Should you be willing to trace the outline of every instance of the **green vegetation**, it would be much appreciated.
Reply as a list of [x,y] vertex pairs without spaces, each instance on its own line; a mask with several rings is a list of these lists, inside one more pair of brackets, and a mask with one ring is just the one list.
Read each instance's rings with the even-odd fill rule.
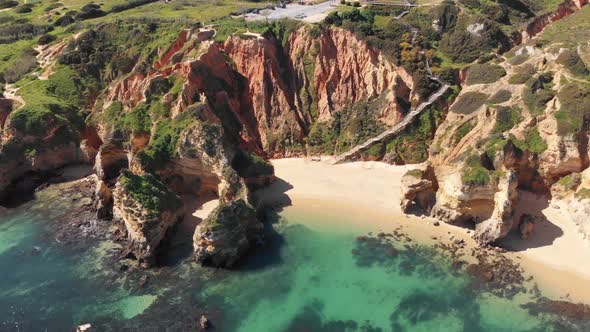
[[547,144],[540,135],[540,134],[537,128],[532,128],[525,133],[525,139],[522,141],[518,140],[512,136],[511,138],[515,145],[515,146],[524,151],[528,151],[534,154],[540,154],[548,148]]
[[334,119],[329,123],[322,123],[318,122],[313,125],[306,140],[312,154],[321,152],[334,153],[342,152],[371,138],[384,131],[385,127],[377,118],[378,111],[380,107],[380,99],[369,103],[360,103],[351,107],[346,108],[340,112],[334,114]]
[[466,92],[459,97],[452,106],[450,111],[455,113],[468,115],[474,112],[484,105],[489,96],[486,94],[478,92]]
[[503,107],[497,107],[496,112],[496,122],[495,126],[493,130],[494,133],[504,133],[510,130],[522,120],[521,110],[517,108]]
[[515,70],[515,74],[514,75],[510,77],[509,82],[510,84],[515,85],[525,84],[527,82],[532,79],[532,77],[536,74],[536,70],[533,65],[529,64],[527,65],[521,66],[516,68]]
[[466,163],[464,171],[462,175],[462,179],[463,183],[469,186],[483,186],[489,184],[490,180],[490,171],[481,165],[480,158],[474,154],[473,156],[469,157]]
[[498,91],[492,96],[488,99],[487,104],[491,105],[500,104],[508,101],[512,98],[512,94],[509,90],[505,90],[503,89]]
[[423,113],[414,123],[409,126],[392,140],[386,144],[386,159],[397,164],[408,164],[424,162],[428,157],[431,142],[433,140],[436,129],[444,119],[444,113],[440,108],[432,107],[431,109]]
[[144,167],[149,171],[154,172],[164,167],[169,161],[177,156],[177,148],[180,134],[196,121],[192,113],[187,111],[172,119],[163,119],[158,122],[148,147],[139,153],[138,157]]
[[232,163],[232,165],[236,170],[241,177],[247,178],[268,175],[272,175],[274,172],[274,168],[272,164],[256,155],[251,153],[245,152],[240,150],[236,155]]
[[562,51],[559,55],[557,59],[557,63],[562,65],[566,67],[574,76],[585,78],[590,75],[590,71],[576,50],[571,50],[567,49]]
[[555,114],[558,124],[558,133],[561,135],[565,135],[570,134],[577,135],[581,130],[586,129],[585,121],[590,115],[590,88],[586,86],[570,83],[561,88],[557,96],[560,102],[561,106],[559,110]]
[[548,102],[552,100],[555,96],[555,92],[553,90],[553,78],[552,74],[544,73],[546,74],[541,74],[536,78],[532,78],[526,83],[526,87],[523,94],[524,101],[528,108],[529,112],[533,115],[538,115],[543,113],[546,108]]
[[580,185],[581,181],[581,175],[578,173],[573,173],[571,174],[563,177],[559,179],[558,184],[564,187],[564,189],[570,191],[574,190]]
[[453,140],[454,145],[458,144],[466,135],[472,131],[475,126],[471,121],[470,121],[463,123],[456,131],[454,135]]
[[26,104],[11,115],[12,123],[15,128],[20,131],[31,135],[43,137],[49,134],[49,130],[63,126],[73,129],[79,129],[83,124],[83,116],[79,109],[83,103],[83,94],[85,90],[84,85],[88,82],[79,77],[74,71],[66,67],[61,68],[47,80],[43,81],[39,80],[33,81],[20,89],[20,93]]
[[467,75],[466,84],[470,85],[477,84],[487,84],[496,82],[506,75],[506,71],[501,66],[490,64],[477,64],[472,66],[468,68]]
[[182,203],[179,197],[168,189],[166,185],[159,180],[154,176],[150,174],[139,176],[125,170],[119,179],[120,184],[125,193],[129,195],[138,203],[147,210],[150,219],[157,219],[163,211],[174,211],[181,207]]
[[508,60],[508,63],[514,66],[518,66],[522,64],[527,61],[530,57],[527,52],[523,52],[523,53],[516,55]]

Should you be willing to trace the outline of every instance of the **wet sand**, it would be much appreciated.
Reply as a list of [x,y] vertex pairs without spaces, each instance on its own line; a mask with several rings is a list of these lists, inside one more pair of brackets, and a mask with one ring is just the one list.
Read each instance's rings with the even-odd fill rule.
[[[332,166],[326,162],[316,162],[300,158],[274,160],[275,172],[279,180],[272,186],[256,193],[257,200],[264,203],[285,205],[283,214],[302,214],[311,216],[305,219],[309,227],[348,230],[353,229],[390,232],[399,227],[415,240],[426,243],[441,242],[450,243],[449,236],[465,240],[468,247],[475,247],[475,243],[470,237],[467,229],[442,223],[439,227],[433,225],[434,219],[404,215],[400,208],[400,180],[404,173],[417,166],[393,166],[378,162],[358,162]],[[514,251],[506,254],[521,264],[528,275],[532,275],[545,293],[556,299],[566,299],[576,302],[590,303],[590,262],[582,257],[590,257],[590,247],[577,233],[574,225],[563,217],[558,210],[548,207],[543,208],[547,203],[531,195],[524,195],[518,212],[543,213],[548,221],[535,229],[532,240],[524,241],[514,234],[502,241],[502,245]]]

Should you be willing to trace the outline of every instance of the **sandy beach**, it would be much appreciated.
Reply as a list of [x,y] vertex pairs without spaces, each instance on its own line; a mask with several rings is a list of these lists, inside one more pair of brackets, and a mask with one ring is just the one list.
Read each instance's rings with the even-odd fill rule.
[[[400,208],[400,179],[406,171],[417,166],[393,166],[379,162],[358,162],[332,166],[327,162],[316,162],[300,158],[273,160],[276,175],[279,180],[269,188],[256,193],[257,200],[271,205],[278,200],[286,204],[283,215],[304,213],[314,218],[307,218],[310,227],[324,227],[350,229],[355,228],[387,232],[399,227],[416,240],[425,242],[448,241],[450,235],[465,240],[469,246],[476,246],[475,242],[471,239],[467,229],[442,223],[438,228],[433,225],[434,219],[404,215]],[[531,213],[546,217],[546,221],[538,225],[532,239],[523,240],[513,233],[500,244],[512,251],[506,254],[521,264],[528,274],[532,275],[540,288],[555,299],[566,299],[576,302],[590,303],[590,287],[586,287],[590,279],[590,244],[577,233],[575,225],[543,199],[530,194],[524,194],[518,208],[517,218],[520,213]],[[330,221],[330,225],[321,224],[323,220]]]

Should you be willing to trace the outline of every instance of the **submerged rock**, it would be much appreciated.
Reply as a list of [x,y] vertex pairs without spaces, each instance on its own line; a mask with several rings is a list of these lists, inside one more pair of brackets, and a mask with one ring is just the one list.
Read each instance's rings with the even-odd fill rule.
[[120,176],[113,192],[113,218],[124,225],[129,243],[130,253],[137,258],[142,265],[151,267],[155,262],[155,253],[166,234],[177,222],[183,218],[183,204],[179,197],[171,191],[155,177],[151,175],[137,176],[128,171],[124,171]]
[[254,209],[243,200],[239,199],[228,203],[223,203],[219,206],[201,223],[196,228],[193,239],[195,255],[197,261],[205,265],[210,265],[218,267],[232,267],[247,251],[258,236],[263,226],[261,222],[257,219]]

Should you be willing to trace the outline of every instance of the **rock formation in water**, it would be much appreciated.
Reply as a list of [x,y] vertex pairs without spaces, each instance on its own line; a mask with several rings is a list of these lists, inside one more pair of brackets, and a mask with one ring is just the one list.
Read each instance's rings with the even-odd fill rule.
[[154,176],[149,174],[140,176],[125,170],[118,179],[113,194],[113,220],[123,224],[129,244],[129,252],[144,266],[153,266],[156,262],[157,249],[165,238],[167,233],[184,217],[183,205],[181,199]]

